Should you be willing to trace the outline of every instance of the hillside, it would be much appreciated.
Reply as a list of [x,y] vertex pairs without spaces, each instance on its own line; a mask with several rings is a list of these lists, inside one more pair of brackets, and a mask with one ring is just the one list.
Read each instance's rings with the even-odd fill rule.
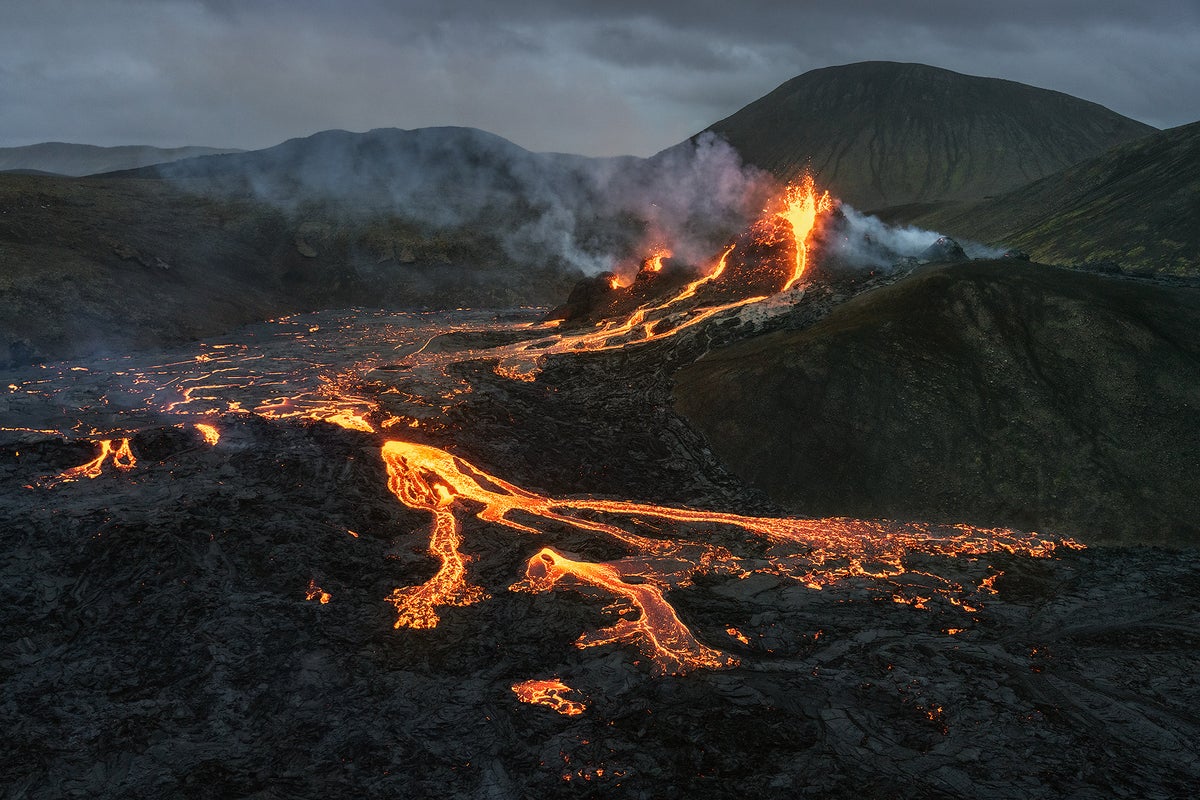
[[119,170],[130,169],[206,155],[240,152],[235,150],[204,147],[161,148],[146,146],[127,146],[105,147],[57,142],[48,142],[27,146],[0,148],[0,172],[17,171],[25,172],[32,171],[75,177]]
[[497,307],[553,301],[564,295],[579,274],[537,263],[517,263],[506,257],[496,239],[465,228],[431,231],[384,212],[349,221],[317,213],[291,215],[258,200],[189,195],[166,181],[0,175],[0,367],[40,360],[174,344],[280,314],[314,309],[357,305],[421,308],[466,305]]
[[1194,421],[1200,393],[1200,288],[1165,287],[1151,281],[1095,275],[1014,260],[928,267],[897,283],[856,297],[810,328],[765,335],[714,352],[677,374],[676,408],[708,437],[715,451],[736,473],[797,514],[961,521],[1055,532],[1093,543],[1196,544],[1200,509],[1193,478],[1200,467],[1200,430]]
[[1095,104],[1056,92],[998,79],[969,76],[925,65],[887,62],[867,62],[810,71],[785,83],[770,93],[708,128],[730,142],[747,161],[786,181],[810,165],[816,177],[838,197],[863,210],[911,203],[982,198],[1019,186],[1100,153],[1114,145],[1152,133],[1154,129]]
[[963,206],[953,205],[929,211],[892,215],[954,235],[1018,247],[1042,261],[1054,263],[1114,265],[1124,270],[1183,275],[1200,273],[1200,122],[1163,131],[1116,147],[1100,155],[994,199]]

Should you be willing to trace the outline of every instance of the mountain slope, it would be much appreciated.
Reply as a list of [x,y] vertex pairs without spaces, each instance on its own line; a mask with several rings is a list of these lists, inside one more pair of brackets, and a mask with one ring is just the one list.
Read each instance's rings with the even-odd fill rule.
[[81,176],[140,167],[206,155],[240,152],[236,150],[202,147],[161,148],[146,146],[97,147],[92,145],[47,142],[28,146],[0,148],[0,171],[34,171],[69,176]]
[[942,208],[907,220],[973,239],[1019,247],[1039,260],[1054,263],[1111,263],[1126,269],[1178,275],[1200,273],[1200,122],[1167,130],[1118,146],[1098,156],[997,198],[962,207]]
[[1013,260],[928,267],[901,281],[851,299],[808,329],[764,335],[711,353],[676,375],[675,406],[703,432],[733,471],[796,513],[972,522],[1060,533],[1090,542],[1195,545],[1200,539],[1200,500],[1193,487],[1200,464],[1200,429],[1194,415],[1200,404],[1200,288],[1168,288],[1150,281],[1103,276]]
[[1097,154],[1113,145],[1154,132],[1153,128],[1086,101],[1065,94],[998,79],[969,76],[930,66],[889,62],[867,62],[815,70],[792,79],[765,96],[708,128],[731,142],[745,160],[789,180],[810,164],[818,180],[841,198],[862,210],[909,203],[980,198],[1016,187]]

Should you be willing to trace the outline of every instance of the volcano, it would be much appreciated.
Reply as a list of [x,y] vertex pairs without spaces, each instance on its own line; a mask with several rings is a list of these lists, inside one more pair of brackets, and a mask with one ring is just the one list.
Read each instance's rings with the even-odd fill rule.
[[[892,351],[871,341],[854,359],[894,356],[918,338],[903,313],[943,271],[963,280],[1000,264],[848,271],[822,268],[819,243],[838,232],[837,203],[808,181],[784,193],[706,265],[676,264],[662,247],[605,285],[623,300],[576,317],[547,319],[544,310],[397,312],[352,309],[285,316],[185,347],[13,370],[0,447],[6,489],[0,649],[10,742],[0,775],[13,796],[559,797],[727,797],[795,795],[944,797],[949,793],[1027,798],[1051,783],[1069,793],[1181,792],[1197,780],[1193,630],[1200,621],[1194,554],[1089,546],[1090,527],[1076,537],[998,525],[988,505],[939,507],[938,518],[853,516],[850,502],[822,517],[782,509],[789,498],[724,450],[728,440],[696,409],[716,407],[718,421],[760,424],[767,440],[745,437],[747,460],[797,479],[772,448],[775,438],[815,468],[803,478],[819,489],[843,474],[834,456],[791,444],[795,428],[823,430],[828,408],[794,376],[842,334],[860,342],[855,310],[894,298],[879,326]],[[799,392],[727,371],[746,347],[783,358],[754,357]],[[928,353],[893,360],[903,374],[936,375]],[[877,387],[904,403],[900,380]],[[769,402],[793,399],[783,416]]]

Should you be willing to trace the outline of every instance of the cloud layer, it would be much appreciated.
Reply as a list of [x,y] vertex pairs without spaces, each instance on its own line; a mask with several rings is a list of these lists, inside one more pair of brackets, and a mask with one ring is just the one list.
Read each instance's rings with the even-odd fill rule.
[[1015,2],[982,5],[940,0],[900,4],[883,0],[847,0],[834,4],[758,2],[503,1],[265,0],[251,4],[224,0],[0,0],[5,23],[0,28],[0,147],[57,139],[102,144],[208,145],[258,148],[323,129],[468,125],[498,133],[529,149],[598,155],[649,154],[674,144],[808,69],[863,60],[917,61],[973,74],[1001,77],[1074,94],[1162,128],[1200,118],[1200,6],[1192,0]]

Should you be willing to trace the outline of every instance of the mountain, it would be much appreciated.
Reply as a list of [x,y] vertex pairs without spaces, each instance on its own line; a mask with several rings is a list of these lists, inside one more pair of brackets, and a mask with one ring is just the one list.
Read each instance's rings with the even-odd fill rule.
[[147,146],[98,147],[92,145],[48,142],[28,146],[0,148],[0,172],[18,171],[23,172],[34,171],[69,176],[81,176],[140,167],[206,155],[241,152],[236,150],[201,147],[160,148]]
[[976,522],[1085,537],[1090,543],[1196,544],[1200,506],[1193,479],[1200,467],[1200,432],[1194,418],[1200,403],[1200,289],[1007,260],[927,267],[894,284],[854,297],[807,329],[768,334],[712,352],[676,375],[675,407],[709,439],[715,452],[738,475],[796,514]]
[[1152,133],[1155,129],[1098,105],[1063,94],[1010,81],[970,76],[920,64],[865,62],[811,71],[784,83],[775,90],[707,129],[727,139],[747,161],[789,181],[810,165],[815,177],[835,195],[863,210],[911,203],[982,198],[1016,187],[1096,155],[1114,145]]
[[996,198],[971,204],[951,205],[904,216],[905,221],[936,228],[950,234],[1024,249],[1036,259],[1052,263],[1102,263],[1128,270],[1180,275],[1200,273],[1200,122],[1159,132],[1115,147],[1102,154]]

